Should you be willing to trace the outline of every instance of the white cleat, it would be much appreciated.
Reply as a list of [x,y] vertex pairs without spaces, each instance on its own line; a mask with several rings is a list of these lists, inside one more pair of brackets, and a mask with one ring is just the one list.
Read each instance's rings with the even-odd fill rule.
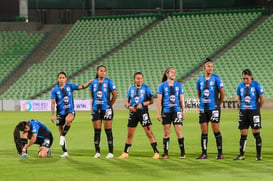
[[108,153],[106,157],[107,159],[111,159],[115,157],[114,156],[112,153]]
[[94,156],[94,158],[101,158],[101,154],[100,153],[96,153]]
[[59,157],[62,158],[68,158],[69,156],[67,152],[65,152]]
[[62,147],[65,143],[65,136],[60,136],[60,143],[59,143]]

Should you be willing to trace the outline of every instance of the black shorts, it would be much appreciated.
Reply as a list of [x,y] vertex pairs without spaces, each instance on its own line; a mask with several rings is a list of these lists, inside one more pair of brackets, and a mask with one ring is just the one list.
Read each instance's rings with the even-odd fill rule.
[[200,110],[199,113],[199,122],[200,124],[204,123],[208,123],[209,121],[213,123],[220,123],[220,120],[221,110]]
[[43,147],[50,148],[53,142],[53,137],[51,133],[50,135],[46,136],[48,137],[43,139],[41,138],[37,138],[36,142],[34,143],[40,145],[40,147]]
[[113,109],[111,108],[104,110],[93,110],[91,114],[92,114],[92,121],[103,120],[113,120],[114,114]]
[[164,125],[173,123],[173,125],[183,125],[182,112],[174,112],[170,113],[162,113],[162,124]]
[[147,126],[152,125],[152,124],[148,111],[137,110],[139,111],[135,112],[130,112],[128,120],[128,122],[127,126],[129,127],[133,127],[133,128],[137,126],[138,122],[140,122],[142,126],[143,127]]
[[262,128],[261,122],[261,118],[260,111],[258,110],[240,110],[239,115],[238,127],[240,130],[243,129],[248,129],[250,125],[252,129],[258,129]]
[[[56,118],[56,126],[63,126],[65,124],[66,120],[65,120],[67,116],[69,113],[65,115],[57,115]],[[74,116],[75,118],[75,112],[72,112],[72,113]]]

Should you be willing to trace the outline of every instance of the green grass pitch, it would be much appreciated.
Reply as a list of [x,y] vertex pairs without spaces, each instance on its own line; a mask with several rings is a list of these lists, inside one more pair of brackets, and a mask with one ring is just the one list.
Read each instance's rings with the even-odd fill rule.
[[[253,136],[250,129],[246,153],[246,159],[242,161],[232,161],[233,157],[238,154],[240,133],[237,128],[238,110],[228,110],[222,111],[221,126],[221,130],[223,137],[224,160],[215,160],[217,154],[214,137],[210,128],[209,133],[208,154],[209,158],[206,160],[197,160],[194,158],[200,154],[200,131],[197,112],[187,112],[183,128],[183,133],[185,138],[186,154],[187,158],[183,160],[179,160],[179,150],[176,136],[172,127],[168,160],[152,160],[153,153],[152,149],[141,126],[138,125],[131,150],[129,159],[120,160],[116,158],[122,153],[127,133],[127,123],[128,111],[115,111],[115,116],[113,124],[114,144],[114,159],[105,159],[108,150],[104,130],[102,133],[101,143],[102,159],[94,159],[93,128],[90,118],[90,112],[77,112],[76,117],[67,136],[68,149],[70,157],[66,159],[58,158],[62,152],[58,144],[59,140],[57,128],[50,120],[50,112],[0,112],[0,180],[61,180],[65,181],[70,180],[109,180],[113,181],[128,180],[205,180],[268,180],[272,180],[273,176],[273,141],[272,132],[273,128],[272,119],[272,111],[262,110],[262,120],[263,128],[261,131],[263,142],[262,154],[263,160],[259,162],[255,161],[255,148]],[[31,119],[33,118],[43,121],[50,129],[53,132],[54,138],[52,149],[52,157],[48,158],[40,159],[37,154],[38,146],[34,145],[28,150],[30,158],[24,159],[19,158],[13,142],[13,130],[15,126],[19,121]],[[156,120],[156,112],[152,111],[150,112],[153,123],[153,131],[158,143],[159,150],[162,152],[162,143],[163,131],[161,123]]]

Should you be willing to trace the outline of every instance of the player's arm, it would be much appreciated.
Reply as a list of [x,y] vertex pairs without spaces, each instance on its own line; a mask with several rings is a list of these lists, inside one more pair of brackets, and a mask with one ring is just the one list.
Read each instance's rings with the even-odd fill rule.
[[180,94],[179,98],[180,106],[182,114],[182,118],[184,121],[185,117],[185,111],[184,98],[183,94]]
[[219,89],[220,95],[219,101],[220,105],[223,103],[225,95],[224,88],[221,88]]
[[23,147],[22,152],[25,153],[26,153],[27,148],[29,147],[36,142],[37,138],[37,133],[33,133],[35,134],[32,134],[32,136],[29,142]]
[[55,108],[56,100],[55,99],[51,99],[51,120],[54,124],[56,120],[55,113]]
[[78,90],[84,89],[88,88],[90,84],[91,84],[93,80],[90,80],[89,82],[83,85],[78,86]]
[[259,108],[261,109],[264,103],[264,94],[260,94],[262,95],[259,95]]
[[117,92],[118,91],[114,90],[110,93],[112,93],[111,106],[113,106],[117,98]]
[[202,98],[201,97],[201,91],[199,90],[197,90],[198,99]]
[[161,106],[162,102],[162,94],[157,94],[157,120],[160,121],[162,120],[161,112],[161,108],[162,104]]
[[239,106],[240,108],[241,100],[241,96],[239,95],[237,95],[237,98]]

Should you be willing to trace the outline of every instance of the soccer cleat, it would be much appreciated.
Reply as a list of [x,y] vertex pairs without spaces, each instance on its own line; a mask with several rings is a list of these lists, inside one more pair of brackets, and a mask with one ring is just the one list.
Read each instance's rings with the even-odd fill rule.
[[206,154],[202,154],[197,157],[195,158],[198,159],[207,159],[208,157],[208,155]]
[[184,155],[182,155],[181,154],[180,159],[185,159],[186,157],[185,153]]
[[123,152],[121,156],[117,157],[120,159],[124,159],[129,158],[129,154],[124,152]]
[[224,155],[222,154],[218,154],[216,158],[216,160],[219,160],[224,159]]
[[261,161],[262,159],[262,157],[261,156],[257,156],[256,159],[256,161]]
[[161,159],[168,159],[168,155],[167,154],[163,154],[160,158]]
[[68,158],[69,156],[67,152],[64,152],[61,156],[60,154],[60,158]]
[[51,150],[50,147],[47,153],[47,157],[51,157]]
[[20,157],[21,158],[27,158],[28,156],[28,154],[27,153],[23,153]]
[[94,156],[94,158],[101,158],[101,154],[100,153],[96,153]]
[[65,143],[65,136],[60,136],[60,141],[59,143],[62,147]]
[[239,154],[238,156],[234,157],[233,161],[234,160],[244,160],[246,158],[244,157],[246,156],[242,155]]
[[108,159],[114,158],[114,155],[112,153],[108,153],[106,157]]
[[159,153],[155,153],[153,157],[151,158],[154,159],[159,159],[160,157]]

